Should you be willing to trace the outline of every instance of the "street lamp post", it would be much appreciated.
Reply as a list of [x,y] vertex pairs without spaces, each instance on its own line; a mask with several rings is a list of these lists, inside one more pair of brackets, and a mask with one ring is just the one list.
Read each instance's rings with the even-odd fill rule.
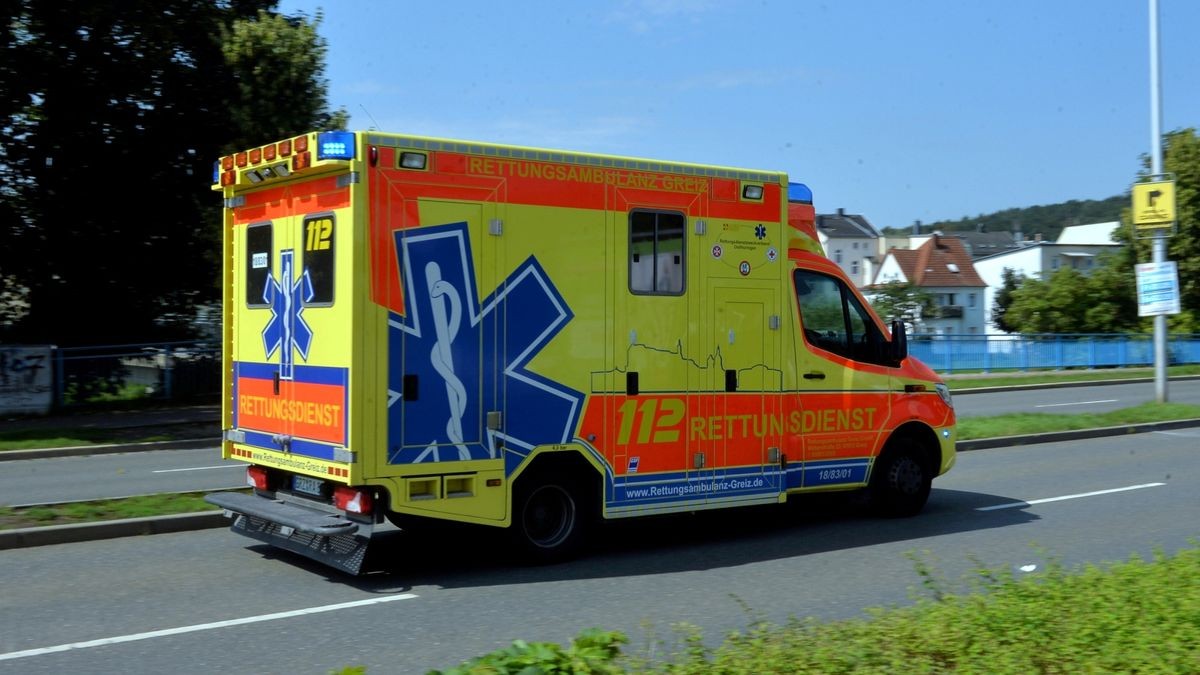
[[[1151,115],[1151,173],[1157,177],[1163,174],[1161,121],[1162,123],[1158,27],[1159,21],[1158,0],[1149,0]],[[1154,317],[1154,338],[1155,390],[1156,400],[1161,403],[1167,402],[1168,394],[1166,370],[1167,362],[1166,316],[1160,313]],[[1153,262],[1162,263],[1166,261],[1166,231],[1160,227],[1155,233],[1152,240]]]

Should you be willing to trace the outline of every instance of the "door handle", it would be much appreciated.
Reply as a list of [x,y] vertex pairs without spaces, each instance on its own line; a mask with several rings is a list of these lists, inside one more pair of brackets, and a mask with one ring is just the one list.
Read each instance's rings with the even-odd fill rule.
[[824,373],[819,371],[812,371],[803,374],[803,379],[816,380],[822,380],[826,377]]

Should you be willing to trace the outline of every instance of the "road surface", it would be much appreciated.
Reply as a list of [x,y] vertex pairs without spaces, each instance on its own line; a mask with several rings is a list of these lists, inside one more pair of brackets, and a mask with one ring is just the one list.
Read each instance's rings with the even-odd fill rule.
[[670,640],[672,623],[683,621],[699,626],[710,641],[759,617],[781,622],[790,616],[828,618],[859,616],[866,607],[908,603],[920,580],[909,555],[925,556],[953,581],[979,563],[1018,571],[1045,564],[1037,545],[1071,565],[1127,560],[1131,553],[1173,552],[1200,534],[1200,428],[964,453],[956,469],[938,481],[926,511],[915,519],[883,520],[845,513],[842,500],[809,500],[783,508],[746,510],[612,524],[602,532],[591,555],[566,565],[524,568],[504,559],[502,541],[495,531],[457,530],[437,539],[421,539],[396,531],[381,536],[374,549],[376,573],[354,579],[221,529],[5,551],[0,566],[0,673],[124,672],[139,673],[317,673],[359,663],[374,673],[415,672],[447,667],[508,644],[513,639],[565,641],[590,625],[626,631],[638,651],[649,633]]

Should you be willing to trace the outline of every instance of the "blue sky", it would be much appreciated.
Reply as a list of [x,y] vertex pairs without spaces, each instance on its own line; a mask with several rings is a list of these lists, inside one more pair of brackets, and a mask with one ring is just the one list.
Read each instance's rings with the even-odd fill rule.
[[[1148,1],[1144,0],[863,0],[720,2],[712,0],[417,2],[377,0],[282,0],[283,13],[323,11],[331,103],[350,112],[352,129],[368,129],[783,171],[812,188],[818,212],[864,213],[878,228],[968,217],[1005,208],[1109,197],[1126,191],[1150,145]],[[1200,51],[1190,37],[1200,28],[1200,1],[1160,0],[1164,130],[1200,125]]]

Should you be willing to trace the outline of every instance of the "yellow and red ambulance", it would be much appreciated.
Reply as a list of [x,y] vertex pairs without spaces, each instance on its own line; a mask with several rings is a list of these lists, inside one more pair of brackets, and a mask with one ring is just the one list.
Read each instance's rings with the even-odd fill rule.
[[234,518],[233,530],[357,574],[374,529],[387,519],[403,527],[451,520],[511,529],[516,545],[545,562],[576,553],[595,520],[770,503],[804,492],[864,489],[883,513],[914,515],[928,499],[932,480],[955,462],[955,417],[948,389],[928,367],[908,355],[902,324],[884,325],[836,265],[824,257],[815,234],[811,191],[783,173],[372,132],[307,133],[219,159],[213,179],[224,198],[224,364],[223,457],[245,461],[252,493],[219,493],[208,498]]

